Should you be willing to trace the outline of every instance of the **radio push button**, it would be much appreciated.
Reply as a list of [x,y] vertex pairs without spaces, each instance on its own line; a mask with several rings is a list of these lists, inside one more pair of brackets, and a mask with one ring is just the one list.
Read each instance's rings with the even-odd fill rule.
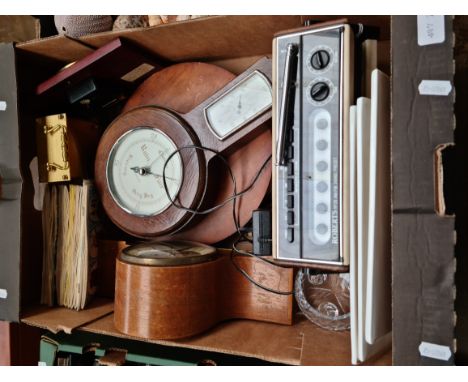
[[287,214],[287,224],[290,225],[294,225],[294,212],[292,211],[288,211]]
[[287,208],[289,209],[293,209],[294,207],[294,196],[292,195],[288,195],[287,198]]
[[294,229],[291,227],[290,226],[287,230],[287,238],[288,242],[292,243],[294,240]]
[[293,162],[289,162],[287,166],[287,172],[288,176],[293,176],[294,174],[294,164]]

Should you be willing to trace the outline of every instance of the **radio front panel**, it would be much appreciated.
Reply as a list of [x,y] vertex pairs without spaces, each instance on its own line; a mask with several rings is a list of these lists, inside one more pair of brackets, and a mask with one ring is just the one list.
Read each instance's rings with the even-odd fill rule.
[[310,30],[277,37],[274,42],[276,72],[274,77],[276,96],[274,123],[276,129],[275,172],[275,226],[276,232],[275,255],[278,259],[339,265],[347,263],[343,252],[343,239],[346,217],[344,187],[345,175],[346,135],[345,131],[347,122],[344,111],[345,103],[349,103],[348,90],[352,70],[349,58],[351,27],[343,25]]

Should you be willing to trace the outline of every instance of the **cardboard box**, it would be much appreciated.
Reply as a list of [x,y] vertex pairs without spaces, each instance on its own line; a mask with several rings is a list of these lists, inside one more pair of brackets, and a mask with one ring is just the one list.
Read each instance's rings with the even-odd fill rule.
[[[2,224],[0,231],[2,265],[0,269],[0,288],[6,290],[7,298],[0,298],[0,318],[25,323],[55,332],[62,331],[69,333],[76,330],[127,338],[113,327],[113,303],[107,299],[96,299],[87,310],[77,312],[62,308],[48,308],[39,305],[41,279],[42,249],[40,214],[32,208],[33,188],[28,166],[35,154],[34,123],[35,110],[32,94],[36,85],[47,78],[65,63],[81,58],[92,50],[90,46],[99,47],[120,35],[160,56],[174,62],[201,60],[216,63],[236,73],[240,72],[262,55],[271,54],[272,38],[276,32],[301,26],[305,19],[325,20],[337,17],[301,16],[216,16],[149,28],[99,34],[82,38],[83,43],[63,37],[57,37],[20,44],[14,48],[10,45],[0,45],[0,75],[3,86],[0,91],[0,100],[7,100],[7,112],[0,112],[0,162],[21,172],[22,191],[20,199],[0,203],[0,217],[8,216],[8,225]],[[393,288],[394,364],[418,364],[439,362],[419,355],[418,349],[421,339],[448,346],[453,353],[453,296],[454,278],[454,218],[440,217],[434,213],[434,143],[453,143],[453,127],[452,96],[445,99],[443,108],[437,102],[417,97],[418,80],[444,74],[441,79],[451,80],[453,75],[452,17],[445,17],[446,39],[437,49],[439,57],[431,61],[432,53],[414,46],[417,34],[416,17],[354,16],[348,20],[380,27],[382,41],[388,41],[392,31],[393,117],[393,132],[392,137],[394,208],[393,267]],[[335,365],[350,364],[350,332],[331,332],[320,329],[299,315],[292,327],[242,320],[222,323],[207,333],[184,340],[172,341],[150,341],[161,345],[233,354],[291,365]],[[374,364],[391,364],[390,353],[368,362]],[[437,119],[427,118],[432,112]],[[438,324],[445,326],[438,332]]]
[[31,16],[24,16],[16,15],[12,16],[0,15],[0,42],[15,42],[26,41],[34,39],[39,36],[40,28],[40,24],[39,20]]
[[[456,31],[455,26],[466,25],[466,18],[445,16],[443,26],[437,26],[431,41],[423,45],[421,28],[431,28],[432,19],[404,16],[392,17],[392,76],[393,80],[392,127],[393,207],[393,329],[394,363],[401,365],[454,365],[454,353],[458,350],[454,334],[456,321],[455,306],[455,244],[458,237],[462,239],[464,234],[455,232],[455,210],[446,206],[455,204],[454,196],[450,186],[450,177],[456,163],[444,160],[449,154],[454,141],[455,122],[454,103],[460,88],[454,80],[455,70],[463,72],[462,62],[456,58],[454,47],[455,41],[463,46],[466,36]],[[447,94],[441,94],[435,89],[424,89],[427,80],[451,87]],[[462,216],[456,210],[458,219]]]

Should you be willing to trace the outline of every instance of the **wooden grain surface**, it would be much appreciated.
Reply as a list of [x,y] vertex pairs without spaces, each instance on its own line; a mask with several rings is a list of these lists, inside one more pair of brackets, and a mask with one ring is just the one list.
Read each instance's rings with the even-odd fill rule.
[[11,363],[10,339],[10,323],[2,321],[0,321],[0,366],[9,366]]
[[[292,316],[293,296],[275,294],[259,288],[247,280],[234,266],[229,255],[221,255],[214,260],[199,264],[184,266],[161,267],[130,264],[117,259],[116,276],[116,288],[114,314],[116,328],[125,334],[146,339],[173,339],[189,337],[205,331],[221,321],[236,318],[243,318],[285,324],[292,324]],[[257,259],[242,256],[235,259],[237,264],[259,283],[273,289],[283,291],[292,291],[294,279],[292,269],[274,267]]]
[[[235,78],[233,74],[217,66],[201,63],[185,63],[172,66],[156,73],[143,83],[129,100],[124,110],[126,111],[139,106],[152,104],[164,107],[182,114],[188,113],[209,98]],[[266,131],[237,147],[229,153],[226,158],[236,179],[238,192],[247,187],[254,178],[260,167],[268,158],[271,154],[271,132],[267,121]],[[173,238],[191,240],[207,243],[213,243],[222,240],[235,232],[236,228],[232,216],[232,202],[207,215],[195,219],[196,223],[182,232],[171,236]],[[225,167],[216,160],[209,165],[208,172],[208,195],[202,208],[208,208],[223,202],[233,194],[234,188],[230,177]],[[271,165],[268,164],[251,190],[239,199],[237,205],[237,211],[241,226],[251,219],[252,211],[258,208],[268,189],[271,177]],[[199,135],[206,134],[207,126],[200,124],[191,128]]]
[[37,328],[19,323],[15,323],[0,321],[0,366],[36,366],[39,360],[39,346],[41,331]]

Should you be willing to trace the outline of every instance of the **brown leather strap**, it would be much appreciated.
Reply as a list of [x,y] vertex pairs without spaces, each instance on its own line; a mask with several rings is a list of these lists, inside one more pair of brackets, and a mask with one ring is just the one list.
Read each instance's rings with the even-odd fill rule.
[[124,365],[126,358],[127,350],[114,348],[111,348],[107,350],[105,355],[99,359],[98,358],[98,363],[99,365],[110,366],[119,366]]

